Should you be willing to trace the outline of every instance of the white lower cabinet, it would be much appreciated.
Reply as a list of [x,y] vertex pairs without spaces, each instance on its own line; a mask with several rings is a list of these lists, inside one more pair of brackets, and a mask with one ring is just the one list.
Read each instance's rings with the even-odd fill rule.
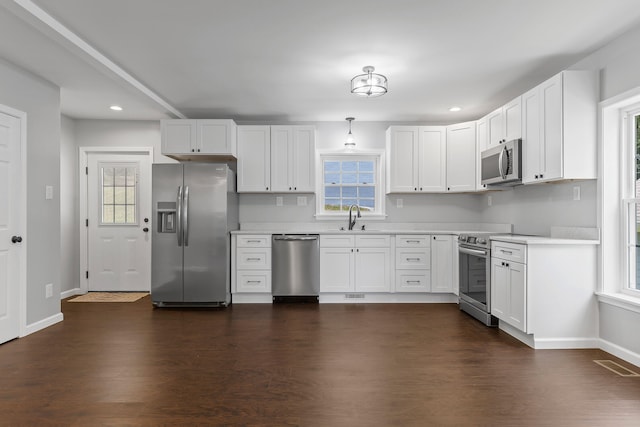
[[491,264],[491,313],[499,319],[524,332],[527,333],[526,314],[526,266],[525,264],[502,258],[492,257]]
[[395,292],[419,293],[430,292],[431,288],[431,243],[429,235],[396,235],[395,265],[396,269],[395,274]]
[[436,293],[458,293],[458,284],[456,278],[457,266],[457,247],[455,244],[453,235],[434,235],[431,239],[431,292]]
[[343,235],[320,235],[320,292],[390,292],[390,235],[369,235],[365,236]]
[[234,236],[232,247],[235,247],[235,257],[233,258],[232,279],[232,292],[239,293],[271,293],[271,235],[240,235]]

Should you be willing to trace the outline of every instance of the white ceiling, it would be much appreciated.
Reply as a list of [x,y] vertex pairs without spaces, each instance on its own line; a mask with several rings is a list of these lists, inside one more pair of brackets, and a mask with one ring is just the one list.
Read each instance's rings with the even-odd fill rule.
[[[62,113],[74,118],[119,119],[157,119],[171,117],[170,106],[189,118],[231,118],[243,121],[337,121],[353,115],[360,121],[417,121],[427,123],[453,123],[480,117],[580,59],[640,23],[638,0],[235,0],[0,0],[0,57],[29,70],[61,87]],[[50,16],[138,81],[167,104],[161,106],[28,12],[41,8]],[[368,64],[389,78],[389,94],[378,98],[366,99],[349,94],[349,80]],[[117,114],[107,109],[112,104],[122,105],[125,110]],[[464,108],[459,114],[447,111],[453,104]]]

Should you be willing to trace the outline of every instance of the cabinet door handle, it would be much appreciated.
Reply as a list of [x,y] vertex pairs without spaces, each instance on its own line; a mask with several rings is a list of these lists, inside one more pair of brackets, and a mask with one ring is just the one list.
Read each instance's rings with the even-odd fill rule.
[[354,249],[351,249],[352,254],[354,251]]
[[543,174],[540,174],[540,179],[544,178],[543,177]]
[[290,192],[292,189],[292,187],[289,187]]

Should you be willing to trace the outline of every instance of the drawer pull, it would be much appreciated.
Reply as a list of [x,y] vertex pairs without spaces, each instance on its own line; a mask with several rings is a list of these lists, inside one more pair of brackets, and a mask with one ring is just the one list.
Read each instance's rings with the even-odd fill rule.
[[406,243],[414,243],[418,244],[421,242],[418,240],[406,240]]
[[408,284],[417,283],[415,284],[419,284],[422,283],[418,280],[407,280],[406,283]]
[[259,243],[262,241],[258,240],[248,240],[245,242],[250,243]]
[[249,280],[245,283],[250,284],[258,284],[262,283],[261,281],[257,280]]
[[246,258],[246,261],[261,261],[261,258],[257,258],[254,257],[250,258]]
[[406,258],[406,261],[412,262],[413,261],[420,261],[420,258]]
[[512,251],[508,251],[503,249],[501,249],[501,252],[506,254],[510,254],[510,255],[514,253]]

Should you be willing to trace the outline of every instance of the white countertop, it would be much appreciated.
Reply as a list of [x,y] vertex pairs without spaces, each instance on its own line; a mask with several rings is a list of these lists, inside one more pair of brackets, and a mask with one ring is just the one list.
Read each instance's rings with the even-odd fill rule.
[[599,240],[589,239],[566,238],[535,236],[519,235],[497,235],[489,237],[493,241],[498,241],[512,243],[532,245],[597,245],[601,242]]

